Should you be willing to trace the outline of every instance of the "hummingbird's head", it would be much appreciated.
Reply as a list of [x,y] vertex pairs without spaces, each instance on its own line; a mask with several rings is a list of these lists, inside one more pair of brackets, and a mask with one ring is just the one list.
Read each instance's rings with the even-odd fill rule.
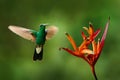
[[41,24],[40,26],[40,30],[45,30],[46,26],[48,25],[46,24]]

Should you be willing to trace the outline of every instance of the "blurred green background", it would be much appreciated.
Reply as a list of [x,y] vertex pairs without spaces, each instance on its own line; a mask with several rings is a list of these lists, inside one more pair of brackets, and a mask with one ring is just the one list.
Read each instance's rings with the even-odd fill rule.
[[[120,40],[119,31],[120,29],[119,25],[120,21],[120,0],[65,0],[0,0],[0,80],[94,80],[94,78],[91,71],[89,66],[86,62],[81,59],[71,55],[64,51],[59,51],[60,46],[61,47],[68,47],[72,49],[71,45],[70,44],[66,38],[64,34],[66,32],[70,33],[76,42],[78,46],[82,41],[81,37],[80,32],[81,31],[83,26],[90,26],[87,24],[91,21],[95,28],[95,29],[100,28],[102,29],[101,33],[99,37],[101,37],[103,31],[109,15],[111,18],[110,24],[104,48],[100,57],[96,65],[96,72],[99,80],[120,80]],[[41,23],[46,23],[50,25],[56,25],[59,29],[59,31],[51,40],[47,41],[44,47],[44,57],[42,61],[38,61],[34,62],[32,59],[33,54],[34,50],[35,44],[16,35],[9,30],[8,31],[8,26],[11,25],[23,26],[24,27],[36,30],[38,30],[40,24],[43,24]]]

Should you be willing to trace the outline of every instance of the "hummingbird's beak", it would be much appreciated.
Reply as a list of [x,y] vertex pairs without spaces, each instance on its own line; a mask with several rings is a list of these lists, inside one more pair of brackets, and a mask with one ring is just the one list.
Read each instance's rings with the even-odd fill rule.
[[47,24],[40,24],[43,26],[50,26]]

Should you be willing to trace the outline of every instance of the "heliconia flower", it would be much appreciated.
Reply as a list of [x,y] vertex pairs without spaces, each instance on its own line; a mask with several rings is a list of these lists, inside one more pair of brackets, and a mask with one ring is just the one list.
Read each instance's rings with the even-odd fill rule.
[[[101,52],[104,45],[104,41],[105,41],[108,28],[109,23],[110,21],[110,17],[107,23],[102,37],[101,40],[99,38],[97,43],[96,41],[95,43],[95,38],[96,38],[100,31],[100,29],[99,29],[94,32],[94,30],[92,24],[90,24],[89,28],[85,27],[82,27],[88,32],[89,36],[87,36],[83,33],[85,32],[82,32],[83,41],[81,45],[77,47],[75,42],[71,36],[67,33],[66,34],[67,38],[71,44],[74,49],[75,50],[71,50],[67,48],[59,48],[62,49],[75,56],[79,57],[83,59],[87,62],[89,62],[87,63],[91,66],[92,72],[95,78],[95,80],[97,80],[97,75],[96,77],[95,69],[94,67],[99,57]],[[88,48],[92,43],[92,50]]]
[[71,54],[76,56],[79,57],[84,58],[84,55],[87,53],[93,54],[93,51],[89,49],[88,50],[88,45],[92,44],[91,43],[99,33],[100,31],[100,29],[99,29],[95,32],[94,33],[93,28],[91,24],[90,25],[89,29],[85,27],[83,28],[86,30],[90,33],[90,36],[87,37],[84,33],[83,31],[81,34],[82,36],[84,41],[83,41],[81,45],[77,47],[75,42],[71,36],[67,33],[65,33],[67,37],[67,38],[73,47],[74,49],[74,51],[67,48],[61,48],[59,49],[63,49]]

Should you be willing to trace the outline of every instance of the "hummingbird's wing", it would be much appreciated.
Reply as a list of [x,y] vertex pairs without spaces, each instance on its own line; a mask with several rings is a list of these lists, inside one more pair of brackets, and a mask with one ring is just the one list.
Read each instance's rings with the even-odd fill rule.
[[48,40],[54,35],[58,32],[58,28],[55,26],[51,26],[47,28],[46,31],[47,35],[46,33],[46,40]]
[[35,35],[36,31],[28,29],[21,27],[10,25],[8,28],[13,32],[25,39],[30,40],[34,42],[35,42],[36,38],[34,34],[33,36],[33,31]]

